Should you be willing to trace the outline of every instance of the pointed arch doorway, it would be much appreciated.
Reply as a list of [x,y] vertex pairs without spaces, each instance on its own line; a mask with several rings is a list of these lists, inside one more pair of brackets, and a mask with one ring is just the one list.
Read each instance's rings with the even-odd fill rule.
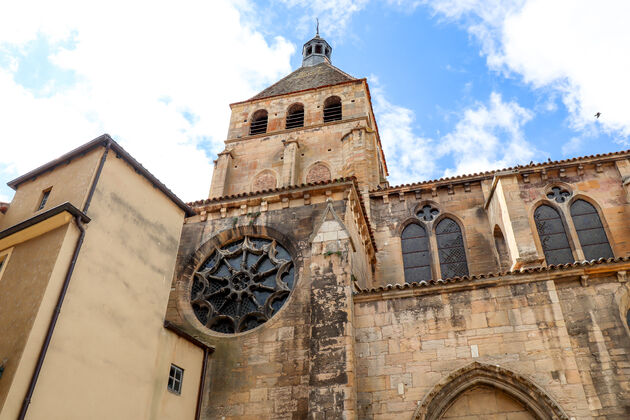
[[[569,417],[549,395],[538,386],[523,376],[498,366],[474,362],[453,372],[434,387],[420,403],[413,416],[412,420],[428,420],[470,418],[478,415],[483,417],[497,415],[499,419],[504,413],[511,413],[518,414],[517,418],[542,420],[553,419],[569,420]],[[466,409],[470,411],[466,417],[465,413]]]

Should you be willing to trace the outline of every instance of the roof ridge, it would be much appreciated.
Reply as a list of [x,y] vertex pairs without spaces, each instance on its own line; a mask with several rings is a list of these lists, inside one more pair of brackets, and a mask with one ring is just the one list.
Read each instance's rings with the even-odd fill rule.
[[510,167],[498,169],[492,169],[487,171],[465,174],[449,176],[409,183],[400,184],[388,187],[379,187],[368,192],[375,193],[389,191],[407,187],[411,187],[434,183],[449,181],[455,181],[493,175],[501,172],[519,170],[535,169],[575,162],[590,159],[605,158],[630,154],[630,149],[598,154],[581,156],[552,161],[531,163],[524,165],[518,165]]
[[324,62],[313,66],[300,67],[266,88],[247,100],[242,102],[247,102],[290,93],[310,89],[347,82],[360,80],[341,70],[328,62]]

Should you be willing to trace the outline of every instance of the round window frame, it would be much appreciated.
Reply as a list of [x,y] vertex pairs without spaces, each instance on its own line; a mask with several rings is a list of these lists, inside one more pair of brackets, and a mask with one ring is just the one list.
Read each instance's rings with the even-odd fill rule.
[[[218,232],[197,248],[186,265],[176,288],[177,294],[177,306],[184,321],[195,328],[199,333],[217,338],[236,338],[259,331],[278,322],[286,308],[291,305],[295,295],[294,291],[300,286],[301,282],[300,274],[303,270],[303,253],[295,245],[299,242],[290,236],[267,226],[250,225],[246,226],[240,226]],[[281,308],[276,311],[267,321],[249,330],[231,333],[223,333],[212,330],[201,323],[194,312],[191,301],[191,293],[195,274],[199,269],[214,253],[216,248],[223,248],[246,237],[274,240],[287,251],[291,258],[293,263],[294,276],[293,287]]]

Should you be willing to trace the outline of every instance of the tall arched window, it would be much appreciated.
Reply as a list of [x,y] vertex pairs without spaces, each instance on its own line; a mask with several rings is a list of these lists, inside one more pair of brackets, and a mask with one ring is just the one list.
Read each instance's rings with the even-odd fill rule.
[[441,272],[441,278],[459,277],[468,275],[468,270],[465,250],[462,233],[458,224],[453,220],[449,218],[445,218],[438,223],[435,229]]
[[253,114],[250,125],[250,135],[266,133],[267,130],[268,114],[266,110],[258,110]]
[[286,129],[296,128],[304,126],[304,107],[301,103],[297,103],[290,106],[287,113],[286,122]]
[[402,240],[402,251],[405,279],[406,283],[417,282],[424,280],[427,281],[432,279],[431,266],[431,258],[429,248],[429,240],[425,228],[417,224],[413,223],[407,226],[403,231],[401,236]]
[[570,210],[573,222],[586,260],[593,260],[601,258],[613,258],[614,256],[599,216],[597,211],[593,205],[582,199],[579,199],[571,204]]
[[505,239],[499,226],[495,226],[493,235],[496,249],[499,260],[499,266],[500,270],[510,270],[511,266],[511,261],[508,248]]
[[534,211],[534,218],[536,226],[540,239],[547,264],[562,264],[575,262],[573,256],[568,240],[566,232],[559,213],[555,209],[547,205],[541,205]]
[[337,96],[331,96],[325,100],[324,105],[324,123],[340,120],[342,119],[342,106],[341,99]]

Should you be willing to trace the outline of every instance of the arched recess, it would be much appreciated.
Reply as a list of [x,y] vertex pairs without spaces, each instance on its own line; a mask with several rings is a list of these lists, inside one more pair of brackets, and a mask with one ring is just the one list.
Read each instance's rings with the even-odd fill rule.
[[547,265],[552,265],[571,263],[575,261],[568,237],[566,228],[560,212],[554,207],[546,202],[544,202],[535,208],[533,216],[535,225]]
[[304,126],[304,107],[302,103],[294,103],[288,108],[285,127],[288,129],[296,128]]
[[428,281],[432,279],[430,244],[427,230],[422,226],[416,223],[409,223],[403,230],[401,234],[401,244],[405,281],[409,283],[424,281]]
[[600,258],[615,258],[598,209],[590,202],[580,196],[571,201],[570,208],[571,216],[585,260],[596,260]]
[[477,386],[486,386],[495,388],[505,393],[524,406],[533,417],[540,420],[555,419],[569,420],[569,417],[553,399],[541,388],[525,377],[496,365],[486,365],[478,362],[474,362],[453,372],[437,384],[424,398],[418,406],[412,418],[414,420],[437,420],[441,418],[455,401],[465,392]]
[[511,259],[508,247],[501,229],[497,224],[495,227],[493,233],[495,247],[497,254],[498,258],[499,268],[502,271],[509,271],[511,268]]
[[265,109],[260,109],[255,112],[252,116],[250,124],[250,135],[262,134],[267,132],[268,117],[268,113]]
[[329,166],[321,162],[315,162],[308,170],[305,179],[305,183],[312,183],[324,181],[331,181],[331,172]]
[[271,170],[263,170],[254,177],[252,184],[251,191],[254,192],[258,191],[269,190],[277,187],[277,177],[275,173]]
[[342,102],[340,97],[336,96],[331,96],[326,99],[324,103],[323,122],[325,123],[342,119]]

